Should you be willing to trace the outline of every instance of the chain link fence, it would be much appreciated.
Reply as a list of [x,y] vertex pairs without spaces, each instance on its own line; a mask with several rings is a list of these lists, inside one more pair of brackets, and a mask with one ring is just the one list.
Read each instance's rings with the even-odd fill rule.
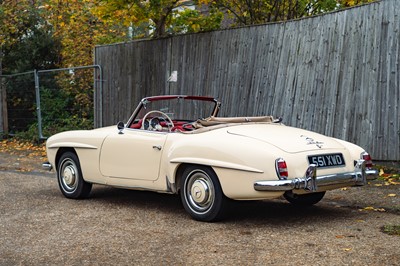
[[90,129],[94,127],[94,88],[101,78],[101,68],[98,66],[83,66],[79,67],[33,71],[11,75],[5,75],[1,76],[1,87],[3,98],[0,104],[3,111],[2,117],[3,129],[3,135],[18,136],[25,139],[42,140],[56,133],[67,130],[82,129]]

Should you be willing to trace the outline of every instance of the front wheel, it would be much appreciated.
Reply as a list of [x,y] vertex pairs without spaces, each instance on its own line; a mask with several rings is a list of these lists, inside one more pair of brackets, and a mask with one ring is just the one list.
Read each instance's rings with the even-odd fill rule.
[[83,178],[79,160],[76,154],[71,152],[65,152],[61,157],[58,164],[57,171],[57,177],[59,186],[61,191],[65,197],[69,198],[78,199],[87,197],[91,191],[92,185],[91,183],[87,183]]
[[315,204],[319,202],[324,196],[326,191],[322,192],[318,192],[307,194],[295,194],[290,191],[287,192],[283,194],[286,200],[293,204],[303,206],[310,206]]
[[221,186],[217,177],[213,170],[207,167],[199,166],[190,166],[185,169],[182,176],[182,180],[180,188],[180,192],[181,200],[185,209],[191,216],[194,220],[209,222],[218,221],[224,217],[227,200],[222,191]]

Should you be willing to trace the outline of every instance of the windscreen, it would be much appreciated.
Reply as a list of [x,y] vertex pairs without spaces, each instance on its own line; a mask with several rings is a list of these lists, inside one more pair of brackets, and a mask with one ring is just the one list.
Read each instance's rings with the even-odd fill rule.
[[195,120],[211,116],[215,107],[215,102],[211,101],[207,101],[195,99],[174,98],[176,99],[167,99],[152,101],[147,101],[142,107],[135,119],[136,121],[143,118],[148,112],[156,110],[162,112],[166,114],[173,120],[195,121]]

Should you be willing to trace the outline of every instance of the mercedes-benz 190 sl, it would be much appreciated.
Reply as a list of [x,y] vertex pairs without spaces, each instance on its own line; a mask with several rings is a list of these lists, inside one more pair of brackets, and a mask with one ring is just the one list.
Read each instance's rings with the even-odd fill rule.
[[351,186],[364,186],[368,179],[374,179],[378,172],[372,168],[371,157],[363,148],[348,142],[301,129],[283,125],[280,120],[270,116],[246,117],[218,117],[221,103],[211,97],[173,95],[149,97],[142,99],[127,122],[119,122],[117,126],[105,127],[92,130],[70,131],[59,133],[49,138],[46,144],[48,162],[42,165],[48,169],[55,168],[59,188],[65,197],[76,199],[88,197],[93,184],[100,184],[123,188],[155,191],[164,193],[179,194],[183,205],[192,218],[202,221],[215,221],[223,218],[228,200],[260,200],[277,198],[282,196],[292,203],[300,205],[312,205],[317,203],[323,198],[326,191]]

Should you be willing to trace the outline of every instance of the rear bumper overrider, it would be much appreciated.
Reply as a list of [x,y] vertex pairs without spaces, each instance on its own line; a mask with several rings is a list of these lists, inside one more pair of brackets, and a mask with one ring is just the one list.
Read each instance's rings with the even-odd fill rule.
[[307,169],[304,177],[287,180],[256,181],[253,188],[257,191],[288,191],[296,189],[303,189],[308,192],[315,192],[318,190],[324,190],[324,187],[335,186],[362,186],[367,184],[367,180],[371,180],[376,179],[378,175],[378,171],[373,169],[366,169],[366,164],[365,160],[361,159],[356,162],[354,172],[343,173],[321,176],[317,176],[317,168],[315,164],[310,164]]

